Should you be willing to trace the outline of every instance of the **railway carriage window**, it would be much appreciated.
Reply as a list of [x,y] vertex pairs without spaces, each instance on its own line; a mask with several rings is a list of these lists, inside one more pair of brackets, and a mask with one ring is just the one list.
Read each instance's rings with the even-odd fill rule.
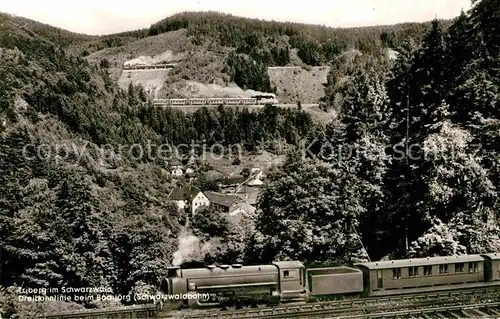
[[417,277],[418,275],[418,267],[409,267],[409,277]]
[[297,278],[298,274],[297,270],[284,270],[283,273],[283,277],[286,278]]
[[382,270],[377,270],[377,287],[379,288],[383,288],[383,283]]
[[474,265],[474,273],[479,273],[479,269],[477,261],[476,263],[475,261],[473,267]]
[[442,274],[447,274],[448,272],[448,265],[446,264],[442,265],[440,265],[439,268],[439,273]]
[[464,271],[464,263],[456,263],[455,266],[455,273],[463,273]]
[[401,277],[401,268],[397,268],[393,269],[393,279],[400,279]]
[[418,277],[418,267],[411,267],[409,268],[413,268],[413,277]]
[[432,266],[424,266],[424,276],[432,276]]
[[384,283],[382,277],[382,270],[377,270],[377,288],[384,288]]

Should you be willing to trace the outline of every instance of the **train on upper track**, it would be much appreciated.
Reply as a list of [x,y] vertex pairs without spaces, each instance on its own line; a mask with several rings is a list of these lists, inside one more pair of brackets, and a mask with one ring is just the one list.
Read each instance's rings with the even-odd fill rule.
[[277,104],[278,100],[274,94],[260,96],[256,96],[249,98],[200,98],[178,99],[155,99],[153,102],[154,105],[171,105],[175,106],[180,105],[256,105]]
[[174,68],[177,64],[178,63],[164,63],[162,64],[152,64],[154,65],[136,64],[134,65],[126,64],[122,67],[124,71],[143,70],[163,69],[170,69]]
[[168,274],[161,287],[163,294],[177,294],[196,293],[211,296],[207,299],[189,299],[169,303],[167,307],[175,309],[186,307],[196,308],[253,305],[263,303],[267,305],[299,301],[306,302],[312,299],[318,300],[349,296],[383,296],[482,287],[500,285],[500,253],[490,253],[488,254],[422,258],[359,263],[351,267],[305,268],[300,261],[281,261],[266,265],[244,266],[240,264],[211,266],[205,268],[183,269],[176,267],[169,267]]

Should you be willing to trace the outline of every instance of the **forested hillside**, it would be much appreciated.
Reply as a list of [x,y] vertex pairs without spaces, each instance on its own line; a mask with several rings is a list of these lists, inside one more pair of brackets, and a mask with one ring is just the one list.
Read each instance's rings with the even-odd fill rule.
[[272,91],[267,72],[267,66],[284,66],[293,63],[294,56],[298,56],[301,65],[319,66],[328,64],[346,50],[357,49],[364,53],[375,55],[383,55],[383,49],[389,47],[396,47],[406,40],[412,39],[419,42],[429,25],[424,23],[412,23],[389,26],[342,29],[321,26],[292,23],[274,22],[244,18],[214,12],[200,13],[188,12],[172,16],[151,26],[149,30],[149,35],[156,35],[160,33],[182,29],[186,29],[194,44],[205,46],[213,50],[219,47],[227,47],[235,49],[227,58],[228,70],[231,80],[241,87],[270,92]]
[[[16,287],[111,287],[114,294],[125,295],[147,290],[156,291],[179,246],[179,236],[188,233],[207,249],[190,263],[266,263],[272,260],[299,260],[305,263],[336,264],[393,256],[425,256],[500,251],[499,176],[500,114],[498,110],[500,75],[500,8],[497,0],[482,0],[451,24],[434,21],[428,27],[418,24],[345,30],[251,20],[216,14],[180,14],[153,25],[147,34],[142,31],[107,37],[111,46],[153,34],[186,28],[193,42],[214,50],[221,45],[234,48],[227,71],[245,87],[268,86],[263,66],[287,63],[285,56],[293,50],[307,64],[333,63],[324,103],[341,109],[339,118],[325,126],[312,120],[302,109],[284,109],[268,106],[258,112],[220,107],[215,110],[202,109],[190,115],[168,108],[156,108],[147,102],[143,88],[130,85],[127,91],[120,90],[106,69],[70,52],[94,51],[103,38],[87,38],[36,25],[20,26],[18,18],[0,15],[0,262],[1,268],[0,307],[7,318],[15,314],[28,319],[41,312],[74,307],[103,307],[105,303],[33,303],[17,301]],[[228,147],[239,143],[245,154],[259,152],[264,142],[284,143],[290,151],[286,163],[270,171],[259,197],[256,218],[232,225],[221,212],[211,209],[199,212],[186,230],[187,216],[168,203],[168,194],[177,185],[170,174],[171,155],[159,156],[160,145],[188,145],[193,142]],[[400,51],[397,61],[390,62],[378,52],[387,45]],[[211,168],[199,158],[195,160],[196,169],[203,171]],[[347,49],[360,54],[339,54]],[[197,186],[207,182],[197,179]]]
[[[175,87],[176,83],[186,80],[197,81],[205,84],[235,82],[240,88],[268,92],[273,92],[275,88],[271,84],[266,67],[291,65],[304,66],[328,65],[348,50],[358,50],[364,54],[384,56],[388,47],[397,47],[405,41],[411,39],[418,43],[429,27],[429,23],[411,23],[388,26],[343,29],[293,23],[274,22],[245,18],[214,12],[186,12],[169,17],[152,25],[149,29],[106,36],[68,47],[71,52],[83,52],[92,61],[104,59],[117,62],[118,66],[111,66],[118,74],[125,60],[123,56],[136,54],[153,55],[137,48],[137,44],[146,40],[134,41],[146,37],[151,38],[159,35],[186,30],[187,42],[184,46],[192,48],[188,50],[194,53],[168,76],[165,82],[166,89],[162,90],[161,97],[178,97],[168,88]],[[176,43],[185,40],[179,35],[179,39],[169,39],[171,46],[170,50],[176,51],[179,47]],[[206,72],[198,72],[193,70],[202,69]],[[114,46],[113,49],[98,50]]]
[[[180,111],[156,108],[145,102],[143,89],[131,86],[127,92],[122,91],[110,78],[106,70],[88,64],[84,59],[66,54],[63,49],[44,37],[6,17],[0,25],[0,121],[2,125],[0,133],[0,246],[1,278],[0,307],[7,318],[16,313],[27,319],[40,311],[66,308],[74,305],[62,303],[53,304],[18,302],[14,287],[110,287],[116,295],[128,295],[139,289],[158,286],[177,248],[177,237],[187,218],[168,203],[167,196],[175,186],[169,171],[172,155],[156,156],[160,144],[174,146],[182,143],[201,142],[227,144],[240,143],[250,151],[255,150],[258,141],[281,140],[297,143],[300,136],[309,135],[316,127],[308,115],[298,110],[283,110],[270,106],[258,113],[241,110],[203,110],[188,116]],[[87,302],[86,306],[104,306]]]
[[[305,65],[316,66],[329,64],[346,51],[354,49],[366,54],[384,56],[386,47],[397,48],[405,41],[412,40],[418,43],[429,27],[429,23],[410,23],[395,25],[344,29],[294,23],[275,22],[237,17],[231,15],[214,12],[186,12],[169,17],[152,25],[149,29],[145,29],[102,36],[88,36],[73,33],[36,22],[25,18],[3,15],[2,18],[51,41],[73,55],[83,57],[107,48],[115,48],[119,50],[99,54],[101,62],[105,60],[114,60],[114,56],[121,52],[119,48],[123,48],[137,40],[163,33],[185,29],[190,43],[200,52],[208,50],[213,59],[226,66],[215,72],[216,82],[224,80],[226,76],[241,88],[269,92],[273,91],[267,72],[268,66]],[[198,59],[189,59],[189,64],[180,67],[206,67],[207,62],[203,54]],[[182,77],[168,79],[168,84],[187,78],[197,81],[196,73],[188,74],[181,72]],[[121,69],[121,64],[125,61],[120,60],[119,65],[110,67]],[[445,26],[450,23],[444,20]],[[217,72],[223,73],[217,77]]]
[[354,28],[344,29],[294,23],[273,22],[255,19],[242,18],[214,12],[202,13],[187,12],[175,15],[152,25],[149,31],[149,35],[154,35],[183,28],[187,29],[190,35],[194,37],[194,41],[200,43],[209,42],[213,44],[235,48],[238,53],[244,53],[267,65],[286,65],[289,61],[287,57],[289,49],[298,49],[298,55],[304,63],[313,66],[327,63],[339,54],[348,49],[356,48],[366,53],[379,53],[382,48],[387,46],[396,47],[404,40],[411,38],[419,42],[429,24],[411,23],[389,26]]
[[371,57],[360,57],[344,87],[341,117],[326,128],[325,135],[313,140],[305,152],[307,159],[291,155],[287,162],[271,176],[260,198],[261,214],[257,221],[258,237],[263,259],[286,258],[314,261],[328,261],[346,262],[369,257],[375,260],[387,255],[394,257],[469,254],[500,250],[498,145],[499,135],[500,39],[498,29],[500,22],[500,7],[495,0],[477,1],[469,13],[461,15],[446,32],[437,20],[420,43],[406,42],[393,68],[386,68]]

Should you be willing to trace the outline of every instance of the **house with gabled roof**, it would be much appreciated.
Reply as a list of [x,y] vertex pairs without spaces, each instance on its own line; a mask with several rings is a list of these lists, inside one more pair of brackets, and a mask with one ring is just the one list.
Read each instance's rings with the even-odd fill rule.
[[233,204],[230,208],[229,215],[231,217],[235,217],[239,215],[248,216],[246,217],[251,217],[255,216],[256,208],[244,202],[240,202],[242,203],[237,203]]
[[254,186],[257,187],[263,185],[264,183],[263,181],[265,177],[262,171],[259,171],[254,174],[247,180],[246,185],[250,186]]
[[183,175],[183,167],[181,166],[172,166],[171,168],[171,172],[172,176],[179,177]]
[[219,186],[223,188],[237,186],[245,182],[246,178],[240,175],[236,175],[234,176],[227,176],[223,178],[218,180]]
[[195,210],[203,206],[207,206],[210,204],[209,199],[198,188],[188,185],[180,187],[176,188],[172,191],[168,197],[168,199],[176,204],[179,209],[186,209],[188,206],[190,209],[192,214],[195,214]]
[[241,197],[237,195],[229,194],[224,194],[211,191],[205,191],[204,193],[210,202],[210,206],[222,211],[228,213],[230,212],[231,208],[234,204],[241,203],[242,201]]
[[242,198],[244,202],[252,206],[254,206],[257,204],[257,200],[259,192],[259,187],[257,186],[253,186],[243,185],[238,191],[236,194]]

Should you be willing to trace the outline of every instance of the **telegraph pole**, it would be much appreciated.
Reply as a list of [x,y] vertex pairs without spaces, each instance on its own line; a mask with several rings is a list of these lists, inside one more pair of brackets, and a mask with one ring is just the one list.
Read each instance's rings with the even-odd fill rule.
[[[409,160],[408,162],[409,154],[409,150],[408,146],[409,142],[409,138],[410,116],[410,80],[409,82],[410,77],[408,77],[407,90],[407,103],[406,130],[406,139],[405,137],[406,143],[405,141],[406,147],[406,154],[405,158],[406,162],[406,167],[408,170],[409,166]],[[409,249],[408,236],[408,220],[409,216],[408,211],[408,207],[406,204],[405,211],[405,253],[407,253]],[[406,185],[408,185],[408,174],[406,174],[405,177]]]

